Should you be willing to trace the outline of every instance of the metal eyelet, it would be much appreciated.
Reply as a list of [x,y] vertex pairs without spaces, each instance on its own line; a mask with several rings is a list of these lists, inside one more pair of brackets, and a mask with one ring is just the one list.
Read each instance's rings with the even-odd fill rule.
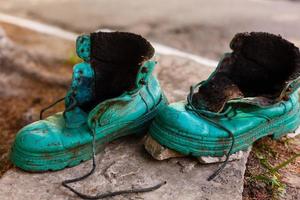
[[141,69],[141,73],[148,73],[149,69],[148,71],[148,68],[144,67]]
[[142,85],[146,85],[148,83],[143,79],[142,79],[138,82]]

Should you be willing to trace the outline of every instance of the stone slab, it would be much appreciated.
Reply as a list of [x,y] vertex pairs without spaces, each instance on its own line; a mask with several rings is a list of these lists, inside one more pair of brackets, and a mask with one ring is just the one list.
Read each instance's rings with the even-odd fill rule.
[[[108,145],[104,152],[97,156],[96,160],[98,165],[95,174],[80,183],[73,184],[72,186],[80,191],[90,194],[94,194],[100,192],[112,191],[134,187],[154,185],[162,181],[167,181],[167,184],[154,192],[117,196],[111,199],[142,199],[149,200],[158,199],[162,200],[179,199],[191,200],[202,199],[225,199],[242,200],[243,178],[247,154],[239,161],[230,162],[220,175],[214,180],[209,182],[205,179],[217,169],[218,165],[200,165],[195,159],[189,158],[178,158],[165,161],[156,161],[149,156],[144,149],[142,142],[142,138],[127,137],[126,139],[121,139]],[[59,200],[68,199],[77,199],[74,195],[61,186],[61,181],[67,179],[80,176],[91,168],[91,160],[76,167],[66,169],[62,171],[42,173],[29,173],[16,169],[12,169],[5,174],[0,181],[0,196],[2,200],[14,200],[21,199],[26,200],[41,199],[45,200],[55,199]]]
[[[218,168],[218,164],[203,165],[198,162],[196,158],[174,158],[162,161],[158,161],[152,158],[145,150],[143,144],[143,137],[130,136],[110,143],[96,158],[97,166],[96,172],[90,177],[82,182],[73,184],[72,186],[84,193],[93,194],[100,192],[113,191],[135,187],[151,186],[163,181],[167,181],[167,184],[155,191],[141,194],[131,194],[113,197],[112,199],[140,199],[151,200],[155,199],[166,200],[174,200],[223,199],[242,200],[243,179],[248,152],[243,153],[242,159],[230,162],[218,177],[209,183],[206,179],[210,175]],[[61,186],[61,181],[71,178],[80,176],[88,171],[91,166],[91,160],[78,166],[60,171],[56,172],[36,173],[30,173],[14,168],[8,171],[0,180],[0,200],[20,199],[24,200],[43,199],[77,199],[77,197]],[[171,102],[185,99],[189,90],[189,86],[198,82],[206,78],[214,69],[202,66],[191,61],[179,58],[167,56],[161,56],[156,58],[160,63],[155,72],[159,79],[167,95]]]

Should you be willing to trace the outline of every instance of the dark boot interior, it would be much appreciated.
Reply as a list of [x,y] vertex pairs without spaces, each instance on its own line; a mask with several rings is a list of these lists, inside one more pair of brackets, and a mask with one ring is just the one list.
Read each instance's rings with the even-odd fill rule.
[[153,57],[154,53],[154,49],[148,41],[139,35],[123,32],[96,32],[91,34],[91,66],[93,67],[95,74],[95,80],[94,99],[81,107],[86,111],[89,111],[99,103],[105,100],[116,97],[129,90],[134,89],[136,78],[139,68],[143,63],[145,61]]
[[194,96],[193,102],[197,108],[204,108],[214,112],[218,112],[222,111],[224,105],[229,99],[248,97],[264,97],[270,100],[278,98],[286,85],[287,81],[292,80],[298,77],[300,73],[300,56],[299,49],[293,44],[279,36],[262,32],[253,32],[249,33],[240,33],[235,35],[230,44],[230,48],[234,51],[232,53],[227,55],[221,62],[216,72],[209,81],[205,82]]

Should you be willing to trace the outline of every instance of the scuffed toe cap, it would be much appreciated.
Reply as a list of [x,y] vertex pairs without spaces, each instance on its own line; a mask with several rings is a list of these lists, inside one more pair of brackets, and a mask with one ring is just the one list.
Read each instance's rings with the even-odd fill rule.
[[18,148],[20,150],[33,153],[38,153],[58,151],[62,149],[63,149],[63,144],[60,137],[63,128],[52,122],[47,120],[42,120],[28,125],[19,131],[16,137],[14,145],[14,148]]

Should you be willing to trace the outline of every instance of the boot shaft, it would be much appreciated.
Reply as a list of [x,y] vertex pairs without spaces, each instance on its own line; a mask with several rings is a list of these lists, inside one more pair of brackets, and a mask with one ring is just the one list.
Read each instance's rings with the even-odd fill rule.
[[193,102],[196,107],[216,112],[221,112],[227,103],[231,101],[255,104],[259,106],[268,106],[285,99],[285,98],[299,87],[300,63],[300,56],[299,49],[289,42],[279,36],[267,33],[255,32],[250,33],[241,33],[236,35],[231,42],[230,46],[234,52],[225,55],[214,72],[199,88],[198,93],[194,95]]

